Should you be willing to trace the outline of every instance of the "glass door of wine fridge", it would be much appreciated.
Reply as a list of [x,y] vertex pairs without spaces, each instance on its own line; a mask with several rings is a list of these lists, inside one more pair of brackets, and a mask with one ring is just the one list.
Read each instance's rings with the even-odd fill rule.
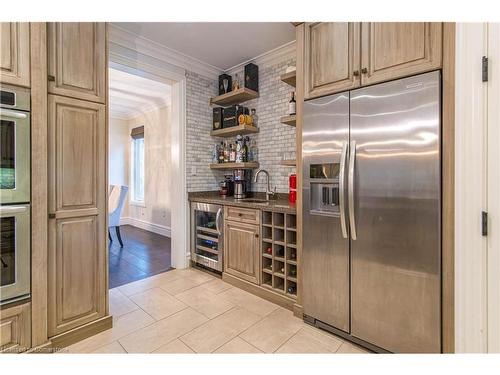
[[222,272],[223,266],[223,207],[218,205],[199,203],[192,203],[191,208],[191,228],[192,232],[191,249],[191,256],[193,262],[218,271]]

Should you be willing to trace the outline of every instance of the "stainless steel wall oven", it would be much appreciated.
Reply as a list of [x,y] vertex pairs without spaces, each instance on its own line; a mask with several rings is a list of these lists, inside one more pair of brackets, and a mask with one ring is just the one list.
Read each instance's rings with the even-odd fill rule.
[[30,297],[30,267],[31,251],[30,240],[30,205],[31,185],[30,178],[31,174],[30,161],[31,156],[30,127],[30,93],[29,89],[2,84],[0,88],[0,115],[1,119],[0,138],[0,304],[4,304]]

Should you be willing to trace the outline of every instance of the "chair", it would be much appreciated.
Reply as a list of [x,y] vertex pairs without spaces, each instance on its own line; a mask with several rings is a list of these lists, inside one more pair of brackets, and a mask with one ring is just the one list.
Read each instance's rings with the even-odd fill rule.
[[121,247],[123,247],[123,242],[121,238],[120,229],[120,220],[121,212],[123,208],[125,200],[128,190],[128,186],[111,185],[108,197],[109,206],[108,211],[108,235],[111,242],[113,241],[109,228],[114,227],[119,242]]

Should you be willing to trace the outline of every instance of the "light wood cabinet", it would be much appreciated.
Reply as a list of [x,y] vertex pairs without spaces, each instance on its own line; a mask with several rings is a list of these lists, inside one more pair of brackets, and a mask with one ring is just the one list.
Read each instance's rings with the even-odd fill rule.
[[442,23],[419,22],[381,23],[306,23],[304,27],[303,48],[298,52],[302,54],[304,61],[303,73],[304,77],[304,99],[310,99],[352,89],[363,86],[413,75],[441,68],[442,64]]
[[304,79],[306,99],[324,95],[335,92],[351,89],[360,86],[360,54],[360,23],[346,23],[334,22],[332,23],[305,23],[305,41],[304,45],[305,53],[305,75]]
[[17,353],[25,351],[31,346],[31,307],[29,302],[25,304],[19,305],[1,310],[0,313],[0,352]]
[[260,230],[258,225],[226,220],[224,234],[224,271],[227,273],[258,285],[260,280],[259,237]]
[[0,27],[0,82],[10,84],[28,87],[30,86],[30,38],[29,23],[25,22],[1,22]]
[[362,84],[366,85],[416,74],[440,68],[442,64],[442,24],[427,22],[383,22],[379,23],[362,23]]
[[106,312],[107,274],[106,249],[106,129],[105,106],[100,104],[61,96],[49,95],[48,102],[49,146],[49,230],[48,295],[49,337],[57,335],[104,316]]
[[92,23],[84,22],[80,23],[63,22],[59,23],[48,23],[48,33],[47,37],[48,49],[48,93],[103,103],[105,102],[106,94],[106,31],[104,23]]

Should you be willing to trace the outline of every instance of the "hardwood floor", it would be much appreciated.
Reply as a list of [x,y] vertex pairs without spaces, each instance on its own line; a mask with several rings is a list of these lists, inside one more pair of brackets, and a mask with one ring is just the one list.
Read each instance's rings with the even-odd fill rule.
[[113,241],[109,243],[109,288],[111,289],[128,283],[146,278],[166,271],[171,269],[171,242],[170,238],[166,237],[150,232],[128,225],[120,226],[121,235],[124,245],[123,249],[120,246],[114,228],[111,229],[111,234]]

